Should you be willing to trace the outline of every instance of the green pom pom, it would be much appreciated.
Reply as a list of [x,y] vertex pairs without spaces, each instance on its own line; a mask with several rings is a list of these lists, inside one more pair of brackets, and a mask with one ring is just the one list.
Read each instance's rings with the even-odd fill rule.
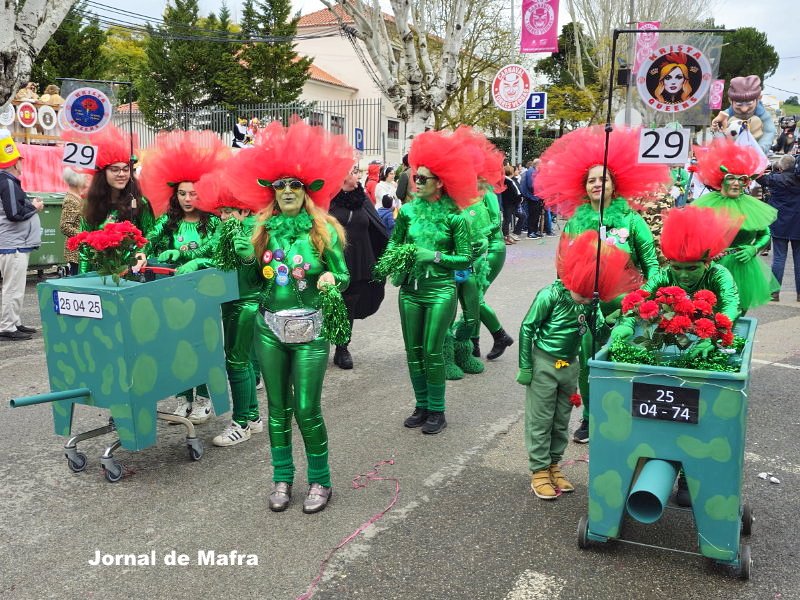
[[351,326],[348,316],[348,312],[341,293],[336,286],[330,286],[320,291],[320,309],[322,312],[323,320],[320,336],[335,345],[344,345],[349,343],[351,335]]
[[240,260],[234,249],[234,241],[239,237],[245,235],[244,228],[242,222],[235,218],[229,217],[222,224],[218,242],[213,255],[213,260],[219,269],[225,271],[233,271],[238,269],[240,265]]
[[381,280],[392,274],[397,275],[404,275],[410,273],[414,266],[416,261],[417,249],[414,244],[403,244],[405,245],[396,246],[382,255],[373,268],[373,272],[376,280]]

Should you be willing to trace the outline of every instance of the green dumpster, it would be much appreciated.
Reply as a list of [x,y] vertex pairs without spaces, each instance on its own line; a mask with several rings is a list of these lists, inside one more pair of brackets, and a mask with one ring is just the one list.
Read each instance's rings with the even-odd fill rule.
[[41,246],[36,250],[32,252],[29,261],[29,269],[39,271],[40,276],[43,270],[55,266],[62,270],[66,263],[64,257],[65,236],[60,232],[60,224],[64,193],[54,193],[28,192],[29,198],[41,198],[44,203],[44,208],[39,214],[42,229]]

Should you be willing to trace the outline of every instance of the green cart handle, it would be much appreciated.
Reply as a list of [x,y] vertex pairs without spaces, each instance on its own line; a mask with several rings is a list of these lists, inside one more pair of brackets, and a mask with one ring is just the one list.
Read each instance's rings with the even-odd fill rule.
[[91,391],[87,388],[78,388],[78,389],[55,392],[11,399],[10,406],[14,408],[64,400],[75,399],[84,397],[91,398]]

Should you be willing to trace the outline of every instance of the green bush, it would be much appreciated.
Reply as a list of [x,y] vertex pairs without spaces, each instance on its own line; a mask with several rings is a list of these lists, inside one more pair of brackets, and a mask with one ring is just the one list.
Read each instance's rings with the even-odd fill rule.
[[[522,149],[523,163],[538,157],[554,142],[553,138],[537,136],[523,136],[522,141]],[[508,156],[510,156],[511,142],[510,137],[488,137],[489,140]],[[519,144],[518,140],[514,140]]]

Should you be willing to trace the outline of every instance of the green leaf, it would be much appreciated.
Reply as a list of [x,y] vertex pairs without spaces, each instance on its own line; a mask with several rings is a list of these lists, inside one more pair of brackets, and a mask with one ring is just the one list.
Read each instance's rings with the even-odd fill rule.
[[309,190],[314,191],[318,191],[322,189],[325,184],[324,180],[320,179],[319,179],[312,181],[309,185]]
[[257,178],[257,183],[262,187],[266,188],[271,186],[272,182],[268,180],[259,178],[258,180]]

